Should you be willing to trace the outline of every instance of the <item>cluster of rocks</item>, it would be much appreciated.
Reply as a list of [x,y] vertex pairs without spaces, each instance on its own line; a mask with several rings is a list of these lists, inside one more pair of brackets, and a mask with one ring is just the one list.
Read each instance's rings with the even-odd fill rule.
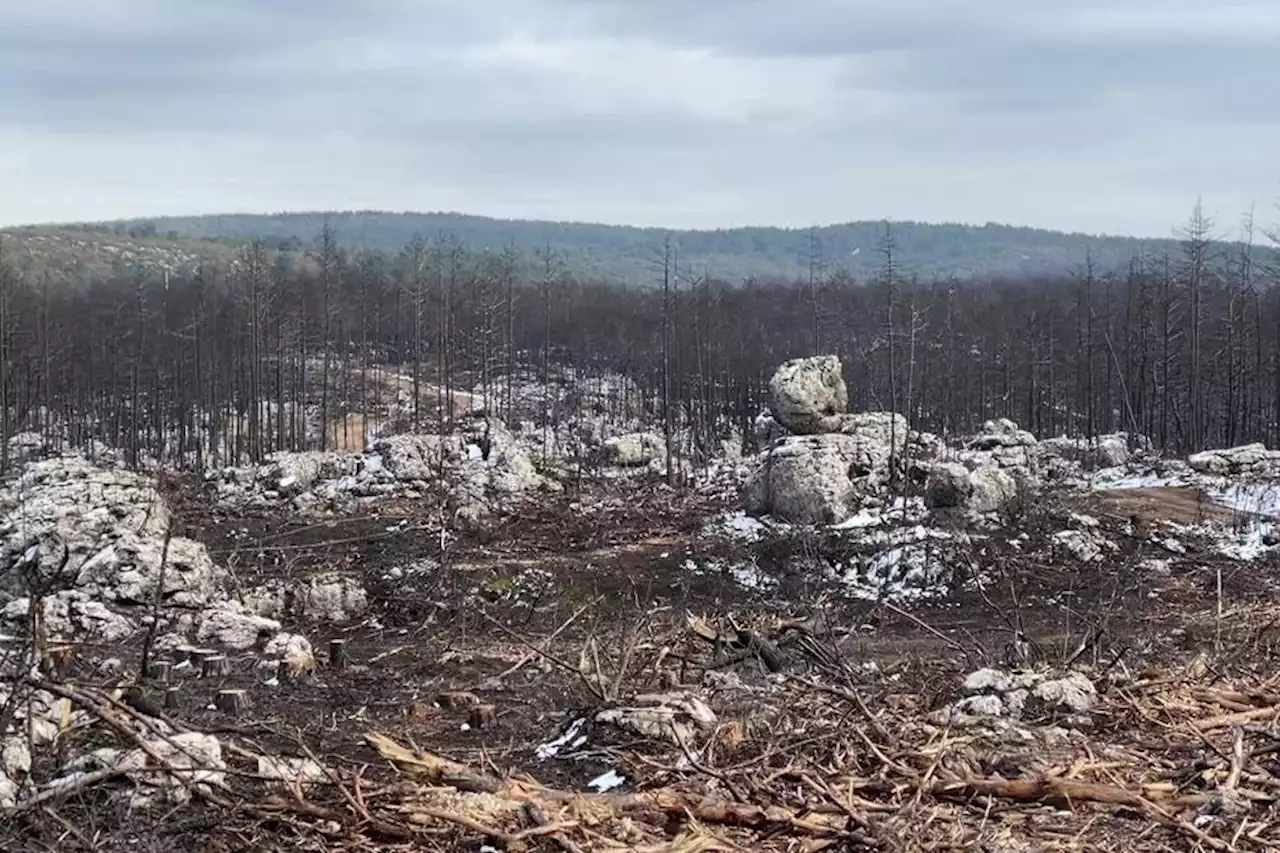
[[464,419],[456,431],[443,435],[418,433],[393,435],[374,439],[366,453],[297,452],[275,454],[262,465],[220,469],[207,474],[222,504],[240,506],[269,506],[286,502],[301,514],[345,513],[370,500],[391,495],[411,497],[443,493],[455,518],[465,526],[480,526],[488,522],[503,502],[538,491],[559,488],[555,482],[541,475],[516,437],[500,421],[481,415]]
[[151,479],[127,470],[98,466],[81,457],[56,457],[28,463],[19,477],[0,493],[0,564],[9,568],[0,581],[0,625],[16,635],[26,634],[33,605],[38,601],[44,629],[50,642],[79,641],[118,643],[135,635],[159,612],[157,649],[164,652],[195,642],[220,649],[246,650],[278,636],[282,645],[302,646],[307,640],[282,632],[281,616],[345,620],[363,613],[368,603],[359,582],[349,576],[325,575],[295,581],[288,589],[250,589],[242,600],[233,594],[230,575],[213,561],[203,543],[175,535],[166,541],[171,512]]
[[1091,439],[1059,437],[1041,441],[1009,418],[988,420],[977,435],[971,437],[956,451],[946,453],[954,460],[936,463],[931,468],[925,494],[926,504],[935,509],[962,508],[978,515],[1006,510],[1023,499],[1032,497],[1047,485],[1084,485],[1086,472],[1123,466],[1143,457],[1152,448],[1148,440],[1124,433],[1112,433]]
[[[0,565],[7,569],[0,577],[0,630],[9,637],[29,637],[35,606],[49,646],[105,644],[114,650],[141,636],[157,618],[151,661],[176,675],[227,660],[225,653],[252,651],[265,680],[297,676],[315,669],[311,644],[304,636],[284,630],[282,618],[350,622],[368,611],[368,596],[356,577],[336,571],[245,590],[237,597],[229,573],[214,562],[203,543],[177,536],[168,537],[172,513],[150,477],[71,455],[30,460],[16,479],[0,490]],[[7,729],[0,733],[0,807],[13,805],[31,767],[31,748],[46,748],[68,725],[78,725],[82,714],[72,713],[63,700],[39,690],[20,697]],[[143,751],[98,750],[67,765],[56,784],[73,785],[82,774],[109,768],[132,780],[131,805],[182,801],[191,787],[155,773]],[[209,782],[216,785],[222,764],[216,741],[211,738],[177,734],[151,745],[178,769],[190,758],[193,773],[212,772]],[[108,677],[122,675],[120,659],[108,657],[90,662]],[[278,469],[278,477],[318,477],[316,465]],[[183,755],[169,755],[173,743],[181,744]],[[9,699],[0,689],[0,706]]]
[[1088,713],[1097,701],[1097,690],[1093,682],[1081,672],[1014,671],[986,668],[970,673],[965,679],[962,687],[963,697],[936,713],[937,722],[950,725],[973,725],[1000,719],[1016,720],[1047,715],[1061,718],[1064,723],[1086,724]]
[[901,414],[881,412],[847,414],[848,396],[839,359],[835,355],[791,360],[779,367],[770,384],[771,413],[778,426],[787,431],[751,461],[751,468],[742,496],[746,510],[753,515],[770,515],[792,522],[812,524],[839,524],[870,502],[882,501],[891,483],[906,475],[912,463],[932,456],[936,440],[931,436],[911,430]]

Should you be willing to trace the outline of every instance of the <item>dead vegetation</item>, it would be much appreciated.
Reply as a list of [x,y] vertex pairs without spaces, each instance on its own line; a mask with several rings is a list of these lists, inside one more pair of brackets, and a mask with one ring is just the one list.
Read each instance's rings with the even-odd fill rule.
[[[829,592],[808,600],[775,600],[718,575],[682,571],[683,562],[742,555],[742,548],[697,534],[710,506],[653,492],[627,502],[597,492],[589,519],[568,497],[512,522],[492,542],[458,542],[449,570],[380,586],[381,571],[427,558],[433,532],[387,534],[389,516],[316,525],[264,516],[222,556],[245,578],[289,564],[356,567],[369,582],[375,617],[313,636],[318,650],[338,639],[342,653],[271,689],[255,682],[251,652],[204,678],[165,673],[179,700],[170,708],[160,684],[144,682],[156,706],[132,700],[100,670],[102,658],[122,650],[81,648],[58,668],[24,678],[22,692],[44,691],[66,704],[55,747],[30,770],[37,784],[6,815],[1,840],[5,850],[481,850],[650,851],[1036,849],[1254,849],[1274,846],[1280,687],[1269,666],[1278,620],[1264,566],[1216,566],[1206,555],[1168,576],[1142,577],[1124,571],[1009,552],[1007,570],[947,602],[906,609],[891,602],[854,602]],[[952,712],[967,674],[982,666],[1032,672],[1073,672],[1096,684],[1098,699],[1083,714],[1032,702],[1017,715],[966,719]],[[209,526],[195,494],[178,509],[179,532],[216,538],[248,521],[233,516]],[[138,755],[137,764],[65,774],[67,758],[103,746]],[[125,808],[131,792],[183,790],[192,801],[186,807]],[[221,744],[220,767],[182,758],[202,734]],[[1142,543],[1116,559],[1133,568],[1152,555]],[[554,595],[528,572],[554,565]],[[244,691],[245,705],[218,707],[220,694]],[[1009,656],[1021,637],[1038,653]]]

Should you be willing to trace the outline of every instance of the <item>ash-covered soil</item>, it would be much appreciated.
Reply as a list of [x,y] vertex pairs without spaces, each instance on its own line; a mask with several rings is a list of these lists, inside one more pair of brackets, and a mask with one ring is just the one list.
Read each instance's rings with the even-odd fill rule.
[[[441,553],[436,513],[428,500],[391,500],[369,512],[317,522],[284,512],[211,510],[203,484],[181,479],[169,485],[175,535],[200,540],[244,589],[337,568],[357,575],[369,593],[369,609],[353,624],[289,621],[315,647],[315,671],[264,683],[255,649],[233,654],[228,675],[172,674],[178,703],[164,712],[180,728],[209,733],[242,751],[224,754],[235,778],[223,807],[198,797],[184,809],[128,809],[106,783],[20,812],[7,820],[5,849],[191,850],[492,849],[935,849],[937,845],[1221,847],[1269,846],[1270,737],[1254,729],[1280,697],[1268,678],[1279,620],[1271,560],[1240,562],[1215,552],[1210,541],[1169,543],[1133,534],[1133,513],[1160,529],[1160,494],[1144,491],[1140,507],[1105,492],[1048,502],[1014,528],[993,527],[960,546],[972,567],[937,601],[868,600],[827,570],[858,547],[845,538],[776,531],[749,542],[721,520],[734,506],[723,499],[681,496],[652,481],[600,484],[516,512],[482,538],[459,536]],[[984,670],[1082,674],[1099,694],[1081,714],[1043,702],[984,726],[962,719],[966,676]],[[694,695],[715,717],[687,743],[597,720],[602,710],[631,707],[643,694]],[[295,795],[268,787],[249,755],[310,757],[331,774]],[[140,648],[132,637],[116,647],[77,648],[58,673],[64,683],[105,684],[101,662],[112,657],[133,666]],[[1088,510],[1098,537],[1114,545],[1103,561],[1080,561],[1053,539]],[[474,785],[377,753],[369,734],[467,767]],[[109,739],[91,727],[67,735],[50,764]],[[218,692],[245,689],[248,706],[233,715],[213,707]],[[326,652],[332,639],[345,640],[346,668],[329,665]],[[1182,522],[1183,495],[1170,493],[1171,520]]]

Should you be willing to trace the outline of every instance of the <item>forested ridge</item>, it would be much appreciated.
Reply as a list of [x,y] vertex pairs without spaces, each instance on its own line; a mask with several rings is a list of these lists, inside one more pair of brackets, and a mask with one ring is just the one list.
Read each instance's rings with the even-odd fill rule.
[[17,269],[0,240],[0,424],[4,437],[34,430],[79,447],[97,441],[179,465],[205,465],[326,443],[302,424],[310,411],[325,424],[374,404],[387,389],[369,377],[379,369],[448,388],[480,388],[503,409],[518,374],[573,367],[579,381],[616,372],[637,379],[653,412],[665,412],[690,435],[688,453],[709,452],[718,438],[745,427],[763,405],[762,383],[781,360],[832,351],[845,363],[853,408],[902,410],[919,427],[946,434],[971,430],[987,419],[1007,415],[1040,435],[1094,435],[1119,429],[1146,434],[1167,451],[1182,452],[1255,440],[1280,443],[1280,272],[1249,243],[1216,244],[1213,225],[1197,209],[1165,252],[1134,255],[1122,271],[1106,271],[1086,246],[1075,273],[1040,280],[932,278],[921,275],[895,226],[885,223],[869,252],[877,264],[866,278],[812,266],[804,277],[733,283],[686,262],[682,245],[668,239],[655,260],[655,287],[637,288],[578,276],[559,252],[540,253],[534,275],[515,248],[477,252],[450,240],[413,240],[394,254],[347,248],[337,226],[322,226],[312,248],[281,254],[260,240],[240,247],[229,264],[206,263],[190,273],[126,264],[72,284]]
[[[79,231],[104,235],[150,237],[237,244],[260,238],[275,248],[312,247],[327,221],[346,246],[395,252],[416,237],[453,240],[470,251],[514,249],[526,258],[541,250],[552,249],[577,276],[638,285],[653,285],[664,240],[677,244],[682,266],[732,282],[807,277],[810,267],[862,277],[873,275],[879,262],[875,252],[883,227],[881,221],[862,221],[794,229],[754,227],[693,231],[581,223],[499,219],[450,213],[403,213],[372,211],[338,211],[265,215],[238,214],[129,220],[75,226]],[[1168,240],[1066,233],[998,224],[977,225],[894,222],[891,227],[914,272],[923,277],[1028,276],[1062,275],[1077,268],[1088,251],[1101,270],[1121,271],[1136,254],[1159,255],[1177,250],[1171,227]]]

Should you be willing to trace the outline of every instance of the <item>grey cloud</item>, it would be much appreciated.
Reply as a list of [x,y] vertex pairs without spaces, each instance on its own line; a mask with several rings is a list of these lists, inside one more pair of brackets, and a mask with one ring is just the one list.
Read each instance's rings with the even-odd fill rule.
[[[917,219],[1007,219],[1092,230],[1121,227],[1165,234],[1170,197],[1203,193],[1229,208],[1275,186],[1265,142],[1280,121],[1279,10],[1258,1],[1219,9],[1185,0],[1121,0],[1071,3],[802,0],[499,0],[486,1],[241,0],[203,4],[181,0],[47,1],[0,5],[0,176],[15,191],[0,202],[0,219],[79,218],[73,199],[126,214],[164,213],[166,197],[185,210],[233,206],[431,206],[439,198],[480,213],[532,214],[705,225],[897,215]],[[76,159],[76,170],[56,168],[59,157]],[[1118,201],[1098,205],[1111,186]]]

